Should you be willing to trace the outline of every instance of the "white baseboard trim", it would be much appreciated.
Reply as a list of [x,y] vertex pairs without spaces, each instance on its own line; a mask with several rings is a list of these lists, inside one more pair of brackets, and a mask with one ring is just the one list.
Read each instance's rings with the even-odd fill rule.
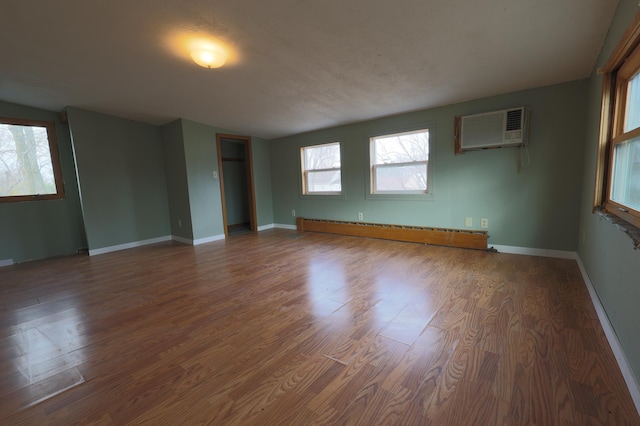
[[220,234],[222,235],[217,235],[209,237],[193,240],[192,245],[198,245],[216,241],[223,240],[225,239],[225,234]]
[[[171,239],[178,242],[190,245],[195,245],[202,244],[215,241],[224,240],[226,236],[222,235],[219,235],[201,239],[195,240],[190,239],[178,236],[172,235]],[[286,225],[276,224],[272,223],[272,224],[263,225],[258,227],[257,230],[259,232],[267,230],[276,228],[280,228],[296,230],[298,228],[294,225]]]
[[297,226],[295,225],[281,224],[275,223],[274,226],[276,228],[282,229],[297,230]]
[[122,250],[163,242],[171,240],[171,236],[164,236],[160,237],[134,242],[117,245],[95,249],[89,249],[89,255],[91,256],[103,254]]
[[182,237],[173,235],[171,237],[172,240],[185,244],[194,246],[207,243],[226,239],[225,238],[225,234],[215,236],[198,239],[195,240]]
[[178,236],[172,235],[171,238],[174,241],[189,245],[193,245],[193,240],[191,239],[186,238]]
[[495,248],[498,252],[511,254],[515,254],[535,256],[557,258],[577,260],[577,252],[570,251],[566,251],[542,249],[522,247],[513,246],[497,245],[491,245],[490,243],[489,247]]
[[637,410],[640,415],[640,386],[627,359],[622,347],[603,307],[584,266],[579,256],[577,256],[576,260],[592,301],[602,327],[621,371]]
[[6,259],[4,260],[0,260],[0,267],[10,266],[14,264],[14,263],[13,259]]

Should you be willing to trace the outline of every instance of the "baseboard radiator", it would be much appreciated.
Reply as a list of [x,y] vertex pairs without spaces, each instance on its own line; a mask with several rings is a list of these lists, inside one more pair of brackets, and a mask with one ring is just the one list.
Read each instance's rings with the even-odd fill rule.
[[414,226],[380,224],[329,220],[309,219],[297,217],[297,231],[302,232],[316,232],[376,238],[399,241],[438,245],[474,249],[487,250],[488,231],[464,230]]

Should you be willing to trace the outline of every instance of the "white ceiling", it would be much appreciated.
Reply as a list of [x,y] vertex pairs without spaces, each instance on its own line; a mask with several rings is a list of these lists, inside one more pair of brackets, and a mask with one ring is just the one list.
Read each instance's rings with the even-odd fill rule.
[[[589,76],[619,0],[268,0],[126,0],[96,1],[78,0],[0,0],[0,99],[56,111],[72,106],[160,125],[181,117],[267,139],[325,127],[583,78]],[[227,44],[233,51],[227,67],[210,71],[196,66],[177,41],[192,33],[207,34]]]

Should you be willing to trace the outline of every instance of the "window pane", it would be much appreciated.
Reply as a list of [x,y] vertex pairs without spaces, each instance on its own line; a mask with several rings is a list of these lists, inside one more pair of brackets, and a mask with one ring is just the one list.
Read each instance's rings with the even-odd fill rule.
[[307,192],[341,192],[341,175],[340,170],[331,170],[329,171],[323,171],[319,172],[309,171],[307,174]]
[[16,125],[12,124],[0,124],[0,196],[16,196],[53,194],[57,193],[46,127]]
[[340,168],[340,146],[338,142],[333,144],[319,145],[317,146],[304,148],[305,158],[305,169],[310,170],[334,168]]
[[374,138],[374,164],[379,164],[402,163],[420,161],[427,161],[429,152],[429,134],[427,129],[422,131],[393,135],[385,136]]
[[624,132],[630,131],[636,128],[640,127],[640,73],[638,73],[628,82],[627,97],[627,104],[625,114]]
[[611,199],[616,202],[632,209],[640,211],[640,138],[637,138],[617,145],[614,152],[614,163],[612,189]]
[[415,191],[426,192],[427,188],[427,165],[425,163],[415,165],[375,167],[375,176],[376,192],[395,191]]

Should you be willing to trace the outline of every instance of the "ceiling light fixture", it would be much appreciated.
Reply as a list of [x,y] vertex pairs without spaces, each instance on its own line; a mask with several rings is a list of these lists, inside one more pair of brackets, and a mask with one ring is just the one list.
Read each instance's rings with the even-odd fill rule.
[[224,65],[227,59],[227,54],[222,49],[214,47],[210,47],[191,51],[191,56],[195,63],[205,68],[218,68]]

